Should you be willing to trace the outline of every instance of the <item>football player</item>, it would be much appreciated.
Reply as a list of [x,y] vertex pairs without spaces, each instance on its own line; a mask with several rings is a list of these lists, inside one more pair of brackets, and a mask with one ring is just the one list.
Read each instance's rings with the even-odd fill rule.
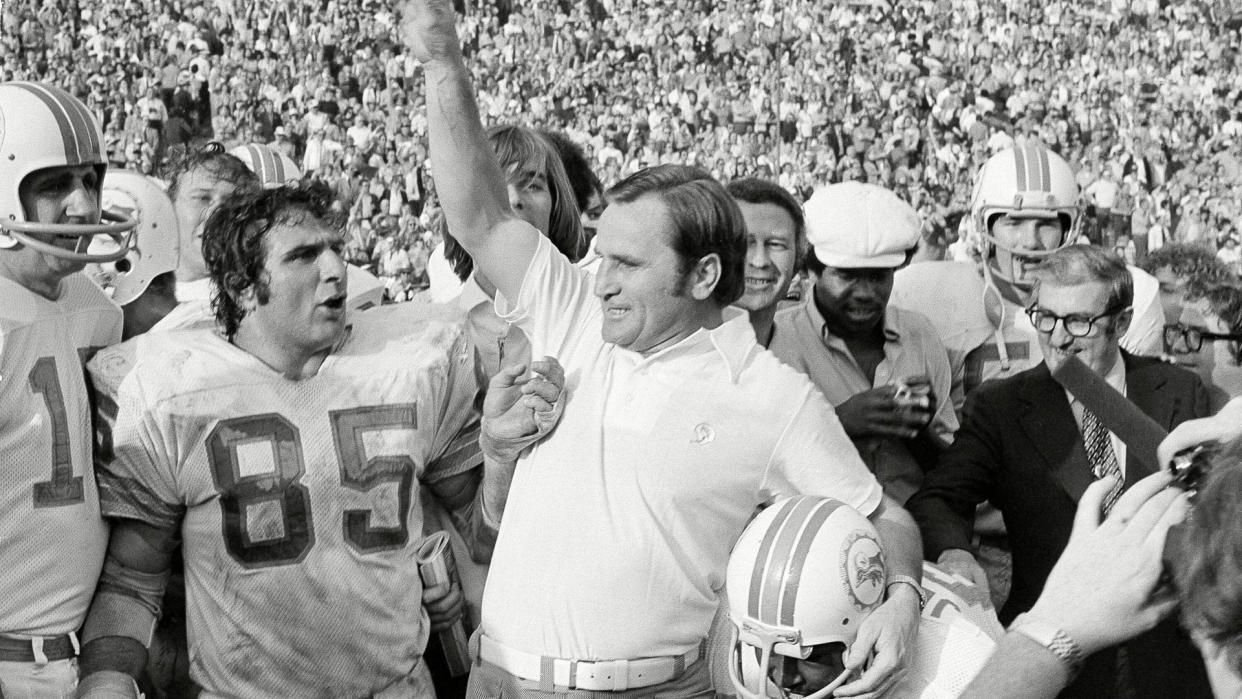
[[[715,681],[720,695],[732,692],[746,699],[797,697],[815,699],[829,696],[851,676],[844,663],[862,621],[878,606],[889,579],[877,531],[865,517],[846,505],[828,498],[805,496],[781,500],[762,511],[745,529],[730,556],[727,581],[732,643],[714,645],[713,666],[726,669],[730,682]],[[924,563],[920,625],[914,653],[901,680],[883,695],[900,699],[956,697],[985,663],[1003,632],[985,592],[957,577]]]
[[[204,223],[217,206],[234,194],[256,188],[271,189],[294,183],[302,178],[302,173],[288,157],[262,144],[240,146],[226,153],[222,144],[212,141],[200,150],[189,154],[176,167],[169,187],[181,231],[181,260],[177,273],[177,296],[180,304],[151,329],[158,331],[185,328],[209,328],[215,325],[211,302],[213,287],[203,260],[202,239]],[[347,265],[348,282],[351,289],[347,306],[352,310],[360,310],[381,304],[384,287],[378,279],[361,269]]]
[[[91,416],[82,366],[93,350],[120,340],[122,311],[80,272],[87,263],[116,261],[127,253],[133,222],[111,214],[101,223],[100,196],[106,170],[101,130],[83,103],[57,87],[33,82],[0,83],[0,462],[0,567],[4,590],[0,597],[0,696],[72,697],[77,678],[77,633],[83,622],[104,557],[108,529],[100,516],[92,459]],[[110,238],[114,250],[106,254],[91,253],[88,246],[96,235]]]
[[[1035,333],[1025,312],[1033,282],[1030,272],[1044,258],[1060,247],[1076,242],[1081,218],[1078,187],[1069,163],[1037,141],[1025,141],[993,155],[978,172],[971,204],[971,232],[982,262],[930,262],[911,265],[897,273],[890,303],[922,313],[932,321],[948,351],[954,374],[953,404],[960,410],[968,393],[985,380],[1014,375],[1038,364],[1042,359]],[[1162,350],[1163,315],[1158,297],[1158,283],[1151,275],[1131,266],[1135,293],[1134,318],[1121,346],[1134,354],[1159,356]]]
[[108,464],[99,468],[102,511],[113,523],[108,557],[83,635],[83,695],[132,694],[159,607],[173,549],[180,543],[185,565],[192,679],[210,696],[433,696],[421,655],[429,632],[413,555],[423,529],[423,514],[413,495],[415,482],[427,484],[448,508],[466,519],[481,513],[474,498],[478,482],[473,352],[457,317],[431,305],[390,306],[348,316],[342,232],[327,185],[315,184],[240,193],[221,203],[205,225],[203,252],[210,279],[221,290],[214,305],[221,332],[205,329],[145,334],[130,344],[132,359],[101,353],[91,365],[92,373],[119,387]]

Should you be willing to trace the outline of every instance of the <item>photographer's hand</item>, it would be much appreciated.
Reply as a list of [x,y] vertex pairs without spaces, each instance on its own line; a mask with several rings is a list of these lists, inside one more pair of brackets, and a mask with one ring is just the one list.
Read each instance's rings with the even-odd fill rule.
[[1160,444],[1157,451],[1158,464],[1166,468],[1175,454],[1202,444],[1224,443],[1242,436],[1242,396],[1230,401],[1214,416],[1186,421],[1177,426]]

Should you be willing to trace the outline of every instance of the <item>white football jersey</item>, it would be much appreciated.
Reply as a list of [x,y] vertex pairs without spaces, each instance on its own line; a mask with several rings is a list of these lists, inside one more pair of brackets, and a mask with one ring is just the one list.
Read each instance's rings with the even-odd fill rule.
[[208,329],[148,334],[101,354],[90,364],[98,385],[118,387],[112,464],[100,470],[101,506],[106,516],[133,519],[181,532],[185,563],[191,675],[208,696],[369,696],[410,674],[419,662],[428,634],[414,552],[424,527],[415,487],[469,471],[482,461],[477,448],[476,378],[472,350],[455,309],[409,304],[368,310],[353,317],[350,335],[324,362],[316,376],[292,382]]
[[92,458],[92,426],[84,366],[93,351],[120,341],[123,313],[100,289],[80,273],[63,279],[61,297],[53,302],[5,278],[0,278],[0,543],[0,634],[56,637],[81,627],[99,575],[107,542],[107,528],[100,516]]
[[923,583],[928,595],[928,600],[921,617],[916,645],[903,678],[885,695],[894,699],[950,699],[958,697],[983,667],[1004,631],[997,617],[989,596],[969,581],[941,570],[930,563],[923,562]]

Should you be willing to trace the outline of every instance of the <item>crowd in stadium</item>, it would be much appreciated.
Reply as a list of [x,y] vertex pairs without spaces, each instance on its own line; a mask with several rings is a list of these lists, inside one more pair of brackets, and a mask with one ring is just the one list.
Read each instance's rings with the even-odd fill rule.
[[1242,510],[1242,89],[1236,65],[1242,20],[1225,2],[816,1],[278,0],[6,0],[0,3],[0,545],[0,697],[285,696],[450,698],[841,697],[1190,699],[1235,696],[1242,687],[1242,540],[1234,523]]
[[[1234,25],[1218,3],[929,2],[777,2],[749,0],[667,6],[629,1],[539,2],[469,4],[460,31],[487,123],[519,122],[562,132],[583,149],[605,187],[645,166],[662,163],[701,165],[723,181],[744,176],[771,177],[804,200],[820,184],[855,179],[887,186],[914,205],[924,219],[933,258],[953,240],[970,195],[971,173],[1015,136],[1035,135],[1071,162],[1093,212],[1090,236],[1137,263],[1165,241],[1198,242],[1238,265],[1241,134]],[[268,142],[335,188],[351,208],[360,259],[369,255],[383,277],[409,276],[414,287],[425,286],[434,187],[427,168],[426,121],[416,86],[421,70],[398,40],[394,12],[377,2],[273,3],[108,1],[90,5],[14,0],[2,8],[4,76],[55,81],[83,98],[103,123],[112,164],[159,175],[176,149],[214,139],[227,145]]]

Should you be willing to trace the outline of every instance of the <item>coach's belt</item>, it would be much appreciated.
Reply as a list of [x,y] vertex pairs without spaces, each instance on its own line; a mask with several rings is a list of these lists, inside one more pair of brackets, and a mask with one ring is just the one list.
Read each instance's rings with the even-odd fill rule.
[[674,679],[703,657],[704,642],[682,655],[622,660],[592,661],[577,661],[530,654],[504,646],[484,635],[480,636],[480,658],[520,678],[558,687],[594,691],[616,691],[653,686]]
[[0,661],[44,663],[76,657],[79,651],[79,646],[76,634],[53,637],[19,638],[0,635]]

